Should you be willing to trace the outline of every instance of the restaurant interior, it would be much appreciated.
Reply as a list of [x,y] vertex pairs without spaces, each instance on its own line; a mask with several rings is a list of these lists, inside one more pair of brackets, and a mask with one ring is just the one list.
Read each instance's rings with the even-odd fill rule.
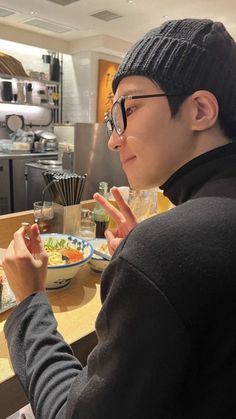
[[101,306],[100,295],[100,277],[110,259],[103,230],[112,225],[112,221],[93,200],[93,195],[97,190],[115,205],[109,192],[111,187],[117,186],[136,214],[139,221],[171,208],[171,204],[158,188],[147,191],[135,191],[131,190],[116,153],[110,153],[107,147],[107,134],[103,115],[109,112],[113,102],[112,79],[123,57],[132,44],[148,30],[159,25],[166,20],[186,17],[205,18],[222,21],[236,40],[236,10],[232,1],[211,0],[190,2],[169,0],[160,3],[155,0],[60,0],[1,0],[0,9],[0,278],[1,282],[0,321],[0,419],[9,418],[28,403],[11,363],[3,330],[5,321],[16,305],[14,296],[7,285],[1,261],[14,233],[22,224],[27,226],[37,222],[46,242],[51,233],[55,233],[59,238],[72,236],[88,243],[87,248],[83,247],[83,260],[79,262],[72,273],[65,264],[64,273],[49,270],[47,281],[47,291],[58,325],[58,329],[80,360],[85,364],[87,356],[96,343],[95,322]]

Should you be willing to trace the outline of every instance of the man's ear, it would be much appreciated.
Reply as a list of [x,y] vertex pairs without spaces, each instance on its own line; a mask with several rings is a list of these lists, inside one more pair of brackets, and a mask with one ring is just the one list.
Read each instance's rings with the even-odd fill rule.
[[191,97],[192,109],[192,129],[195,131],[201,131],[206,130],[210,128],[216,124],[218,118],[219,112],[219,107],[218,102],[215,96],[211,92],[204,90],[200,90],[193,93]]

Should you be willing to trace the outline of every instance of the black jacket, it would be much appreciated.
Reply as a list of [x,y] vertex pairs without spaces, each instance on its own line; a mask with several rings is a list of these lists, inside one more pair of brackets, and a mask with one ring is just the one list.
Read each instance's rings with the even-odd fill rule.
[[163,187],[165,193],[178,207],[140,223],[123,241],[102,277],[101,291],[102,307],[96,322],[98,344],[89,356],[87,367],[83,368],[56,330],[57,326],[45,294],[41,293],[29,297],[18,306],[7,321],[5,331],[13,364],[32,406],[36,418],[45,419],[59,418],[96,419],[236,419],[235,381],[236,373],[236,171],[236,144],[230,144],[207,153],[191,161],[174,174]]

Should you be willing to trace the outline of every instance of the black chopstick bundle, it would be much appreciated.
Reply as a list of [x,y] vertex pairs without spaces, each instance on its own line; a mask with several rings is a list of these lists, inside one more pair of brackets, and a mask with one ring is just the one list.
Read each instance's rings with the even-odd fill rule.
[[88,174],[80,175],[74,173],[63,171],[54,171],[51,170],[43,172],[43,177],[46,185],[52,184],[48,188],[50,194],[53,201],[61,205],[66,206],[79,204],[81,201],[87,175]]

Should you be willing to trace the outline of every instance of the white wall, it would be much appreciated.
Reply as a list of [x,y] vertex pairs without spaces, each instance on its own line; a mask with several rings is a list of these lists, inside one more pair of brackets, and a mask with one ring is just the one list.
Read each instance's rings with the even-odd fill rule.
[[68,122],[72,123],[77,122],[96,122],[97,104],[98,72],[98,60],[101,59],[112,61],[120,63],[121,59],[119,57],[113,56],[107,54],[90,51],[84,51],[73,55],[64,55],[63,58],[64,63],[63,68],[64,68],[63,85],[63,122]]
[[[97,104],[98,70],[98,60],[103,59],[120,63],[121,59],[120,57],[107,54],[101,52],[89,51],[82,51],[71,55],[67,54],[63,54],[63,92],[62,96],[63,100],[63,122],[69,121],[70,123],[79,122],[96,122]],[[8,41],[0,40],[0,51],[12,55],[21,62],[25,70],[29,69],[42,72],[49,74],[49,65],[42,62],[42,55],[47,53],[46,50],[35,47],[29,47],[22,44],[18,44]]]

